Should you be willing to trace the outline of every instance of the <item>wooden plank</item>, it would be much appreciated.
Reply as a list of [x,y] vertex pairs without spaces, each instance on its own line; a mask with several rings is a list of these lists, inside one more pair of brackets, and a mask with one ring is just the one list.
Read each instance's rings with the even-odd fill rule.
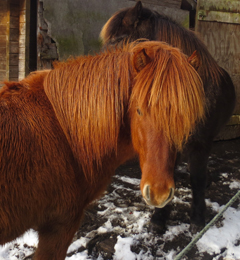
[[15,52],[15,54],[19,53],[19,43],[17,42],[11,42],[10,46],[9,47],[9,53],[14,54]]
[[24,35],[20,35],[19,38],[19,47],[21,48],[25,47],[26,40],[26,36]]
[[240,38],[240,25],[234,24],[219,23],[213,22],[209,22],[199,21],[198,27],[198,31],[206,45],[207,45],[208,49],[220,66],[226,69],[229,73],[234,74],[240,74],[240,44],[239,46]]
[[9,66],[18,66],[19,58],[18,54],[9,54]]
[[7,26],[3,24],[0,24],[0,35],[6,35],[7,33]]
[[10,4],[10,15],[14,17],[19,17],[19,5],[14,4]]
[[199,10],[198,13],[198,18],[199,20],[208,21],[214,21],[228,23],[233,23],[240,24],[240,13],[233,13],[227,12],[213,11]]
[[19,34],[21,35],[25,35],[26,31],[26,23],[19,23]]
[[0,48],[4,48],[2,47],[6,48],[7,42],[7,36],[5,35],[0,35]]
[[13,80],[13,78],[18,78],[18,66],[9,66],[9,79]]
[[19,75],[21,71],[22,74],[25,73],[25,60],[19,60]]
[[[7,77],[6,70],[0,70],[0,82],[7,80]],[[3,87],[3,84],[2,85]]]
[[4,48],[0,48],[0,55],[2,56],[6,55],[6,47],[2,47]]
[[19,18],[20,16],[19,22],[22,23],[26,23],[26,11],[21,11],[23,12],[20,12]]
[[0,64],[0,70],[5,70],[6,72],[6,59],[5,61],[1,61]]
[[14,28],[10,28],[10,41],[15,41],[15,42],[19,40],[19,29]]
[[5,13],[7,12],[8,8],[8,6],[7,1],[0,1],[0,13],[4,14]]
[[159,6],[162,6],[167,7],[180,9],[181,5],[181,2],[183,1],[179,0],[160,0],[162,1],[156,0],[142,0],[142,3],[151,4],[155,4]]
[[230,75],[234,85],[236,89],[236,94],[237,98],[235,112],[233,113],[240,115],[240,74],[232,74]]
[[9,20],[9,16],[7,12],[3,13],[0,12],[0,24],[7,24],[7,23]]
[[17,28],[18,30],[19,26],[19,17],[10,16],[10,28]]
[[7,57],[6,47],[4,48],[0,48],[0,62],[5,61],[6,61]]
[[199,10],[212,11],[217,11],[235,13],[239,13],[240,11],[240,1],[238,0],[202,0],[198,1]]
[[26,71],[22,72],[19,72],[19,75],[18,80],[21,80],[25,78],[26,77],[25,72]]
[[236,24],[219,23],[215,22],[202,21],[198,21],[197,30],[200,34],[203,40],[207,46],[209,51],[221,67],[223,67],[230,75],[232,79],[236,89],[237,95],[237,103],[235,113],[240,114],[240,44],[239,46],[240,38],[240,25]]

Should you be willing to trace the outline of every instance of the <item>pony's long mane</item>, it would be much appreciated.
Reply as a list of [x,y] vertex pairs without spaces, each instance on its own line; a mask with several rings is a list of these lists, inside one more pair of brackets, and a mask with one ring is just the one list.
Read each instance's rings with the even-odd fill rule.
[[[175,145],[180,151],[184,143],[192,132],[196,122],[204,118],[204,92],[201,79],[194,69],[187,60],[186,56],[176,48],[174,48],[165,43],[161,43],[161,48],[159,48],[159,42],[151,41],[147,43],[146,53],[151,57],[154,57],[155,61],[148,64],[136,77],[136,82],[132,92],[131,98],[132,104],[137,100],[138,107],[143,111],[147,111],[151,117],[151,121],[155,124],[156,129],[163,130],[171,145]],[[137,52],[146,46],[146,43],[142,42],[135,46],[132,52]]]
[[200,65],[198,70],[199,76],[200,74],[204,83],[211,78],[213,80],[213,84],[217,84],[218,85],[222,71],[212,56],[207,49],[206,45],[202,41],[197,35],[196,33],[181,26],[178,23],[167,17],[154,12],[156,26],[155,24],[155,31],[156,39],[166,42],[174,47],[176,47],[189,56],[195,51],[199,52],[200,61]]
[[87,178],[91,180],[91,175],[96,167],[101,167],[101,162],[104,156],[110,155],[117,150],[117,145],[120,128],[128,102],[131,83],[131,78],[133,75],[133,69],[129,61],[130,57],[129,53],[121,50],[115,50],[114,54],[109,51],[104,52],[95,56],[80,57],[63,62],[55,63],[54,69],[48,76],[45,81],[45,91],[53,106],[59,121],[74,153],[80,163]]
[[[44,82],[44,89],[55,111],[56,115],[74,153],[82,167],[87,179],[92,180],[92,175],[97,167],[101,167],[101,163],[106,156],[116,153],[120,129],[123,124],[123,119],[131,105],[136,104],[145,112],[150,114],[158,130],[163,129],[170,143],[176,145],[180,150],[183,142],[187,139],[196,122],[202,118],[204,113],[204,93],[200,78],[195,70],[189,64],[185,56],[177,49],[159,42],[147,42],[135,43],[128,44],[120,49],[109,49],[95,56],[82,57],[55,64],[55,68],[48,74]],[[134,58],[142,48],[149,56],[151,61],[141,70],[137,74],[133,62]]]

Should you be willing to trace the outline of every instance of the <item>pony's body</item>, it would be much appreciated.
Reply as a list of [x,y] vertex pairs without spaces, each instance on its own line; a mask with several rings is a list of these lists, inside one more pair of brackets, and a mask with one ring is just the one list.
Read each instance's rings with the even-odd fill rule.
[[[213,140],[228,120],[232,113],[235,105],[235,90],[231,78],[225,70],[218,66],[216,62],[210,54],[205,46],[193,32],[184,28],[169,18],[143,7],[140,1],[133,7],[125,9],[118,12],[111,17],[102,29],[101,35],[103,42],[107,45],[121,44],[125,41],[133,41],[140,38],[144,38],[166,42],[181,49],[185,54],[190,55],[196,50],[199,55],[199,65],[197,70],[203,81],[204,89],[206,97],[206,119],[204,123],[199,123],[185,147],[185,153],[188,157],[189,166],[193,196],[191,221],[193,233],[205,224],[205,192],[207,173],[207,163]],[[163,220],[159,214],[159,210],[156,210],[156,214],[152,217],[154,222],[159,222],[161,226]]]
[[[143,174],[141,189],[144,197],[148,204],[161,207],[171,200],[174,192],[174,182],[172,174],[176,152],[172,147],[176,146],[180,149],[196,122],[204,117],[204,94],[199,76],[183,55],[178,50],[163,44],[152,42],[137,45],[131,44],[124,50],[109,51],[95,56],[83,57],[56,65],[54,70],[34,73],[22,81],[7,83],[0,93],[0,210],[0,245],[11,241],[32,227],[39,233],[39,244],[34,259],[41,260],[61,260],[65,259],[67,249],[78,227],[85,208],[94,200],[99,197],[109,183],[116,167],[137,154],[139,155]],[[169,114],[184,124],[178,128],[172,123],[173,128],[169,127]],[[158,166],[161,161],[160,169],[165,171],[166,177],[158,183]],[[153,119],[162,110],[162,122]],[[184,81],[190,85],[190,92],[185,88]],[[149,150],[149,141],[156,145],[156,151],[152,145]],[[145,82],[146,75],[154,80]],[[182,97],[179,102],[174,96]],[[157,71],[159,78],[154,76]],[[147,128],[144,122],[148,122]],[[167,154],[171,155],[169,160]]]

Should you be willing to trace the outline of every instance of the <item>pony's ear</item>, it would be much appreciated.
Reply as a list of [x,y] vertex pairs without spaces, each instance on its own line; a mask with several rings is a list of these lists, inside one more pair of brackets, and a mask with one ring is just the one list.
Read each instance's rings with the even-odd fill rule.
[[199,67],[200,65],[200,60],[199,53],[195,50],[192,55],[188,58],[188,62],[192,65],[191,66],[195,68],[196,71]]
[[148,56],[144,48],[142,49],[141,50],[136,52],[135,54],[134,52],[133,59],[133,63],[134,69],[138,72],[144,68],[147,64],[151,62],[152,59]]
[[142,12],[142,7],[143,9],[141,1],[138,1],[134,7],[129,9],[129,10],[124,17],[122,22],[124,25],[125,26],[129,26],[133,25],[137,23],[139,18],[140,17]]

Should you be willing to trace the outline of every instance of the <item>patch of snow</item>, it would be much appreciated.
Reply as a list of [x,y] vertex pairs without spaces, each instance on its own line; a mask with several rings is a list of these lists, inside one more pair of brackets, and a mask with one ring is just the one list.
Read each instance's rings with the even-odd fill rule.
[[115,177],[121,180],[121,181],[129,183],[135,185],[140,185],[140,179],[134,178],[128,178],[130,177],[116,175]]
[[130,247],[133,242],[133,238],[131,237],[123,238],[120,236],[118,236],[118,239],[116,244],[115,245],[114,250],[115,248],[115,253],[113,257],[114,260],[126,260],[126,259],[130,260],[134,260],[136,259],[136,255],[132,252]]
[[240,181],[238,180],[233,180],[229,186],[230,189],[240,189]]
[[[232,259],[240,259],[240,251],[239,246],[235,248],[234,244],[240,239],[240,220],[239,222],[240,216],[240,211],[239,211],[231,207],[223,214],[224,221],[223,219],[223,226],[219,228],[215,226],[211,227],[197,243],[198,250],[201,252],[207,252],[210,254],[216,254],[220,253],[222,248],[226,248],[227,255],[232,255],[233,253],[236,257]],[[224,206],[220,207],[220,211],[221,210]]]

